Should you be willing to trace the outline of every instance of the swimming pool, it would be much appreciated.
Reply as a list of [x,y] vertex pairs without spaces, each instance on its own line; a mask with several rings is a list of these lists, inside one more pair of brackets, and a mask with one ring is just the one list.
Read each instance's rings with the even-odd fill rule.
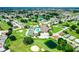
[[40,32],[40,27],[36,27],[34,31],[34,33],[36,33]]

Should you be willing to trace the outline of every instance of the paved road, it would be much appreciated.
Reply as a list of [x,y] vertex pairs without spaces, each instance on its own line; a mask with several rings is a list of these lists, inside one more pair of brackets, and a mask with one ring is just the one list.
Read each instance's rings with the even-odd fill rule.
[[[79,46],[79,44],[73,41],[69,40],[69,39],[62,36],[59,36],[67,40],[68,43],[72,42],[72,44],[70,45],[75,46]],[[54,34],[58,34],[62,32],[63,32],[63,31],[68,29],[68,27],[65,27],[64,29]]]
[[[2,47],[0,48],[0,52],[5,50],[3,46],[6,39],[7,39],[7,35],[2,35],[0,39],[0,43],[2,43]],[[8,32],[6,31],[0,31],[0,34],[4,32]]]
[[61,37],[65,39],[66,39],[68,43],[72,42],[72,44],[70,45],[77,47],[75,46],[79,46],[79,44],[75,42],[68,39],[69,38]]

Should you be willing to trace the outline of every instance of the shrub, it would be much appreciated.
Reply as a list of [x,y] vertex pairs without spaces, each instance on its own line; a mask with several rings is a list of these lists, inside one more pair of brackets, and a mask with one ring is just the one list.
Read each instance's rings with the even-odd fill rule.
[[76,24],[79,25],[79,22]]
[[70,24],[66,23],[63,25],[69,27],[69,25]]
[[9,49],[10,44],[10,40],[8,39],[7,38],[4,44],[4,47],[6,50]]
[[58,44],[57,49],[59,50],[63,50],[67,43],[67,41],[62,38],[59,38],[58,40]]
[[58,40],[58,44],[61,44],[63,46],[67,44],[67,41],[62,38],[59,38]]
[[49,31],[49,35],[52,36],[53,32],[52,34],[52,31]]
[[13,27],[12,23],[10,21],[6,23],[8,24],[8,25],[12,27]]
[[9,32],[5,34],[8,35],[8,36],[12,34],[12,31],[7,31]]
[[73,47],[71,45],[67,44],[64,48],[64,51],[67,52],[73,52]]
[[74,30],[78,27],[76,25],[72,25],[71,28],[72,29]]
[[68,32],[66,31],[62,31],[66,34],[68,34]]
[[16,37],[14,35],[10,35],[9,37],[11,41],[17,40],[16,39]]
[[28,37],[24,37],[24,41],[23,39],[24,44],[32,44],[34,42],[33,39],[34,38]]
[[79,34],[79,29],[76,29],[76,33]]

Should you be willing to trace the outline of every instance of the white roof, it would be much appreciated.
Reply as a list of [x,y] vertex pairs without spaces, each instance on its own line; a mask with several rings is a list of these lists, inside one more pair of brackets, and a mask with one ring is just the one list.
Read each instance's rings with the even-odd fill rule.
[[76,38],[74,36],[70,36],[70,37],[68,38],[72,40]]
[[67,35],[63,35],[66,37],[70,37],[70,34],[65,34]]
[[1,32],[0,34],[1,36]]
[[78,46],[75,50],[75,52],[79,52],[79,48]]
[[49,38],[49,33],[40,33],[42,34],[39,36],[37,37],[42,38]]
[[79,43],[79,39],[75,39],[75,42]]

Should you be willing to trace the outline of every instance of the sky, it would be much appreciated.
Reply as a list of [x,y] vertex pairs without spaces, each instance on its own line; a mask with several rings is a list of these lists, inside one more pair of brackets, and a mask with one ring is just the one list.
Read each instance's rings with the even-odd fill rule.
[[44,6],[49,7],[53,7],[51,6],[56,7],[79,7],[79,0],[0,0],[0,7],[6,7],[4,6],[8,7],[6,6],[13,7],[23,7],[21,6],[26,7],[46,7]]

